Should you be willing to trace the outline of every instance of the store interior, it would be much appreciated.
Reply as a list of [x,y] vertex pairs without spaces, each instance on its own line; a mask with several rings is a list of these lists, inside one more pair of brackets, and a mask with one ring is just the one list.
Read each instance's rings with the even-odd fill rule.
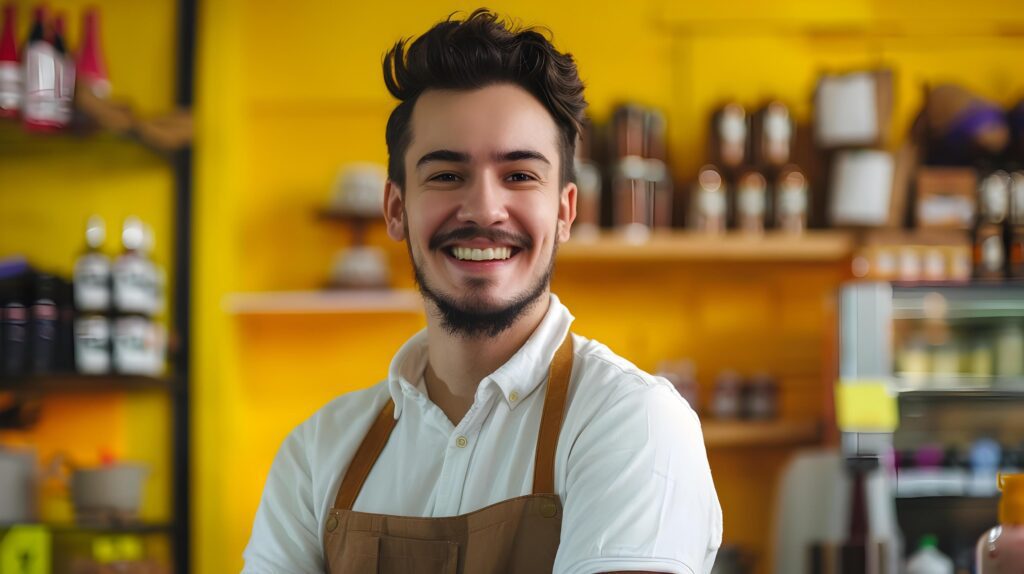
[[[579,215],[570,241],[559,249],[552,289],[577,318],[572,329],[672,382],[698,413],[726,527],[715,574],[902,573],[915,556],[943,554],[956,573],[977,573],[976,542],[1000,521],[1000,476],[1024,470],[1024,183],[1024,12],[1015,0],[913,2],[908,0],[547,2],[502,0],[486,6],[524,25],[546,26],[557,48],[573,53],[586,87],[588,125],[578,145]],[[16,0],[3,13],[0,68],[0,562],[19,574],[51,572],[237,573],[270,463],[286,434],[332,398],[383,380],[393,353],[426,323],[405,246],[386,237],[379,212],[387,155],[383,129],[394,105],[381,78],[381,56],[397,40],[480,6],[464,2],[338,2],[49,0],[41,13],[34,1]],[[53,75],[17,76],[29,61],[50,63]]]

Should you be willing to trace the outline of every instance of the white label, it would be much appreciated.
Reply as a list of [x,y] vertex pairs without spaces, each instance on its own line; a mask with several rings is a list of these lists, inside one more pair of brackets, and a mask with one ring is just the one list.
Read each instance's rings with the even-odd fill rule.
[[158,276],[155,267],[152,262],[136,255],[125,255],[118,258],[113,267],[113,289],[114,305],[117,310],[125,312],[150,314],[155,312],[159,309]]
[[25,74],[24,78],[25,86],[24,116],[27,121],[59,127],[66,124],[67,120],[60,104],[60,96],[58,78],[61,72],[62,60],[51,44],[38,41],[29,45],[26,51],[24,67]]
[[742,143],[745,139],[747,134],[747,129],[744,117],[741,113],[735,112],[731,112],[727,110],[722,115],[719,126],[719,133],[722,140],[727,143],[734,144]]
[[870,73],[858,73],[837,77],[826,77],[820,83],[815,102],[816,120],[815,124],[817,141],[828,148],[843,145],[870,145],[878,139],[880,131],[877,104],[876,77]]
[[115,322],[113,351],[114,365],[117,372],[126,374],[157,375],[162,371],[165,345],[165,339],[160,328],[150,320],[142,317],[122,317]]
[[807,196],[805,187],[793,186],[786,186],[780,189],[779,198],[779,209],[781,214],[787,216],[796,216],[805,214],[807,207]]
[[766,139],[774,143],[788,143],[792,134],[792,128],[788,114],[781,110],[772,110],[767,113],[764,126]]
[[1011,197],[1011,207],[1012,219],[1011,223],[1014,225],[1024,225],[1024,172],[1015,172],[1012,174]]
[[970,225],[974,217],[974,202],[967,197],[952,195],[935,195],[921,199],[918,208],[918,223],[924,225],[954,225],[966,227]]
[[75,266],[73,278],[75,303],[78,310],[87,312],[108,310],[110,303],[110,262],[106,256],[98,253],[90,253],[79,258]]
[[86,316],[75,320],[75,358],[78,371],[85,374],[104,374],[110,372],[110,329],[108,320],[104,317],[98,316]]
[[947,274],[946,263],[946,258],[942,250],[933,248],[926,250],[924,264],[924,274],[927,279],[936,280],[941,280],[946,279]]
[[982,190],[982,197],[983,215],[989,222],[998,223],[1002,222],[1008,212],[1009,196],[1008,182],[1003,176],[997,175],[992,175],[983,181]]
[[739,193],[738,204],[739,211],[742,216],[751,217],[761,217],[765,211],[765,190],[761,188],[751,187],[741,189]]
[[1001,270],[1003,266],[1004,258],[1002,237],[998,235],[994,235],[983,240],[981,252],[981,261],[983,269],[989,272],[997,272]]
[[700,198],[699,203],[702,215],[711,218],[716,218],[724,215],[726,208],[726,202],[724,193],[717,191],[710,191],[704,190],[700,192]]
[[23,93],[22,68],[17,62],[0,62],[0,110],[12,111],[21,109]]
[[838,155],[832,181],[831,200],[831,221],[836,224],[869,225],[882,225],[888,220],[890,213],[890,200],[893,186],[894,162],[891,154],[881,151],[846,151]]

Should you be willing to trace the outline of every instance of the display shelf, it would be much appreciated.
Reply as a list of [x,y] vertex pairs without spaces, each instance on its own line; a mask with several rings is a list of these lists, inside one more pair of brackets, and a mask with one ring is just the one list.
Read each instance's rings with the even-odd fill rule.
[[150,535],[154,534],[169,535],[174,531],[174,523],[134,523],[111,525],[87,525],[71,523],[53,523],[27,522],[29,523],[0,524],[0,532],[16,526],[43,527],[56,535]]
[[384,313],[423,313],[422,299],[417,291],[410,289],[396,289],[392,290],[344,290],[322,291],[296,291],[241,293],[229,294],[224,300],[224,308],[229,313],[237,315],[274,315]]
[[322,221],[345,224],[355,224],[366,225],[378,223],[384,223],[383,213],[371,215],[360,214],[347,212],[329,206],[320,208],[316,212],[316,218]]
[[753,446],[786,446],[812,444],[818,441],[821,435],[819,422],[813,420],[795,421],[782,420],[774,421],[729,421],[703,420],[702,427],[705,443],[708,448],[729,448]]
[[1024,283],[1017,281],[996,281],[980,282],[976,281],[967,284],[946,286],[930,286],[894,284],[892,303],[892,317],[896,320],[915,320],[932,319],[953,320],[976,319],[999,319],[1024,317]]
[[656,232],[643,242],[628,241],[621,233],[606,232],[593,239],[572,240],[558,248],[559,261],[602,261],[617,260],[643,262],[658,261],[782,261],[811,262],[838,262],[850,256],[854,246],[853,234],[839,231],[814,231],[800,235],[769,233],[760,236],[731,233],[719,236],[710,236],[684,231]]
[[41,394],[96,393],[121,392],[162,391],[172,390],[175,386],[171,380],[166,378],[130,375],[85,375],[69,373],[65,374],[39,375],[0,379],[0,391]]
[[957,400],[968,398],[997,400],[1010,399],[1024,399],[1024,377],[989,377],[966,375],[926,375],[916,376],[898,375],[893,381],[893,389],[901,396],[916,398],[952,399]]

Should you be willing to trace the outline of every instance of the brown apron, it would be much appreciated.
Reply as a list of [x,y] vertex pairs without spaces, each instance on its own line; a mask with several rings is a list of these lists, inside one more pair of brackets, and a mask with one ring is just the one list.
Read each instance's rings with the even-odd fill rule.
[[327,574],[373,573],[388,574],[451,574],[534,573],[551,572],[559,544],[562,508],[560,500],[554,489],[554,462],[573,359],[571,335],[567,335],[557,351],[551,365],[536,450],[533,493],[497,503],[470,513],[452,517],[428,518],[385,515],[353,511],[352,506],[395,425],[393,401],[389,400],[359,447],[340,485],[334,506],[327,517],[324,541]]

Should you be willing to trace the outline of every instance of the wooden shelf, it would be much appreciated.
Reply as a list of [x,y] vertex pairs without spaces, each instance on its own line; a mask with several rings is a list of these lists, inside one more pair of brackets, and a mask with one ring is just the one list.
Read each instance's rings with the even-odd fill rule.
[[224,301],[224,308],[229,313],[237,315],[284,315],[309,314],[399,313],[407,313],[418,314],[423,312],[422,300],[417,290],[408,289],[396,289],[394,290],[357,290],[270,292],[256,293],[237,293],[228,295]]
[[730,448],[756,446],[791,446],[813,444],[820,439],[820,424],[816,421],[728,421],[702,420],[702,426],[705,443],[708,448]]
[[175,386],[170,379],[145,376],[125,375],[85,375],[68,373],[65,374],[39,375],[0,379],[0,391],[33,394],[57,394],[162,391],[172,390]]
[[753,261],[836,262],[849,257],[853,250],[854,240],[852,234],[839,231],[813,231],[800,235],[769,233],[759,236],[732,232],[721,236],[711,236],[682,231],[656,233],[643,243],[628,242],[622,235],[612,232],[604,233],[594,240],[574,240],[560,246],[558,256],[560,261],[604,261],[615,260],[643,262],[648,261]]
[[113,525],[82,525],[74,523],[43,523],[29,522],[31,523],[0,524],[0,531],[17,526],[44,527],[55,535],[65,536],[72,535],[161,535],[171,534],[174,525],[170,523],[132,523]]

